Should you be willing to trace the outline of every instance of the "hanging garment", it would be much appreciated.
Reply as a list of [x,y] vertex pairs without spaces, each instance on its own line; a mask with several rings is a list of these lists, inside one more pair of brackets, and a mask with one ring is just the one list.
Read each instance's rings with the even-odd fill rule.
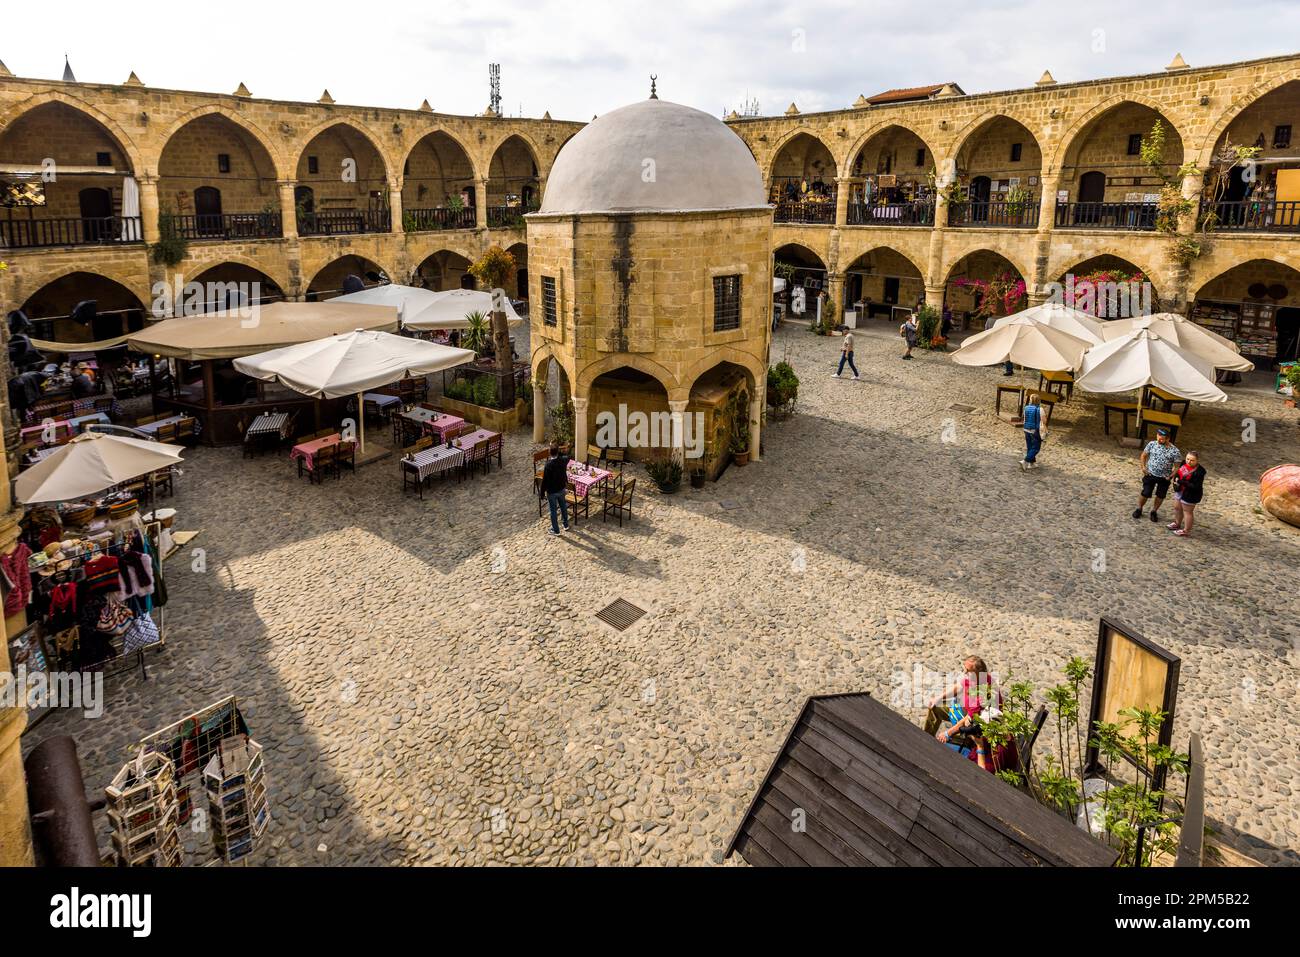
[[14,550],[7,555],[0,556],[0,567],[9,586],[3,604],[5,615],[11,616],[26,608],[32,594],[32,585],[28,561],[32,551],[25,543],[19,542]]
[[126,605],[117,599],[108,599],[101,608],[96,625],[96,630],[101,633],[113,637],[119,637],[125,634],[135,619],[134,615]]
[[54,586],[50,593],[48,610],[45,622],[48,631],[61,631],[75,625],[77,618],[77,585],[70,583],[65,583]]
[[86,593],[91,596],[120,596],[122,589],[119,560],[111,555],[101,555],[91,560],[84,565]]
[[152,562],[148,556],[138,551],[124,551],[120,559],[120,570],[123,596],[129,598],[151,596],[154,591],[154,583]]

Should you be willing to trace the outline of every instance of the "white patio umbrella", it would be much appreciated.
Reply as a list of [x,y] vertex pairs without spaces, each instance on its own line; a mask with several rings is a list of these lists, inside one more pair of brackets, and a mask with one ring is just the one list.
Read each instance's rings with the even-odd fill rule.
[[1150,385],[1186,399],[1211,402],[1227,401],[1227,395],[1216,386],[1214,369],[1210,361],[1176,346],[1147,329],[1139,328],[1124,336],[1110,340],[1087,351],[1075,383],[1082,390],[1097,393],[1118,393],[1132,391]]
[[[434,299],[422,303],[416,308],[407,309],[403,315],[403,327],[420,331],[464,329],[469,326],[466,316],[473,312],[480,312],[487,316],[493,311],[493,298],[490,292],[464,289],[458,289],[430,294]],[[502,305],[509,326],[521,324],[524,320],[515,311],[508,298],[504,298]]]
[[1064,371],[1078,368],[1084,352],[1093,344],[1088,340],[1075,336],[1028,317],[1022,316],[968,338],[952,356],[954,363],[970,366],[998,365],[1009,361],[1025,367],[1045,371]]
[[18,476],[15,485],[15,497],[23,503],[54,502],[73,500],[101,492],[111,487],[168,467],[180,461],[181,446],[98,432],[86,432],[73,437],[69,442]]
[[1105,341],[1120,338],[1138,329],[1146,329],[1163,340],[1183,350],[1210,361],[1214,368],[1242,372],[1253,371],[1254,364],[1242,356],[1236,343],[1177,314],[1161,313],[1105,323],[1102,332]]
[[469,362],[475,358],[474,352],[384,332],[357,330],[353,332],[280,348],[234,360],[235,368],[247,375],[267,381],[278,381],[301,393],[318,398],[334,398],[356,394],[358,401],[360,448],[364,451],[364,417],[361,397],[364,392],[408,376],[421,376]]
[[1085,312],[1059,303],[1047,302],[998,319],[994,323],[994,329],[1020,319],[1026,318],[1092,343],[1096,344],[1103,341],[1102,327],[1104,323]]

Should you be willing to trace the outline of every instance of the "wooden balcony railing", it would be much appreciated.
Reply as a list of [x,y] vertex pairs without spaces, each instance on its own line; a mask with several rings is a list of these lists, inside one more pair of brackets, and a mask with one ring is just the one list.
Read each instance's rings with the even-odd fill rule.
[[932,226],[934,222],[934,204],[928,201],[913,201],[904,203],[878,204],[850,203],[848,207],[847,220],[849,225],[913,226]]
[[1058,202],[1054,225],[1058,228],[1084,228],[1125,229],[1139,231],[1155,231],[1157,206],[1153,203],[1129,202]]
[[476,225],[476,211],[474,207],[466,206],[458,210],[444,207],[408,209],[403,212],[404,229],[409,232],[414,232],[457,229],[473,229]]
[[1220,231],[1300,232],[1300,202],[1267,200],[1263,201],[1247,201],[1204,203],[1201,211],[1206,214],[1213,213],[1213,228]]
[[0,221],[0,246],[12,248],[32,248],[62,246],[105,245],[143,242],[141,217],[63,218],[17,218],[11,208],[9,217]]
[[489,228],[523,228],[525,224],[524,216],[528,213],[537,211],[535,207],[519,205],[512,206],[506,205],[488,206],[487,224]]
[[1023,200],[966,201],[949,204],[948,225],[953,227],[1022,228],[1036,228],[1039,221],[1039,201],[1037,197]]
[[368,210],[354,209],[323,210],[299,215],[298,234],[305,236],[321,236],[372,233],[383,233],[391,231],[391,221],[390,210],[385,208]]
[[781,201],[777,203],[774,218],[775,223],[835,224],[836,205],[833,198],[828,200],[814,201]]
[[282,236],[280,212],[260,212],[253,213],[175,215],[172,219],[179,237],[188,240],[233,240],[278,238]]

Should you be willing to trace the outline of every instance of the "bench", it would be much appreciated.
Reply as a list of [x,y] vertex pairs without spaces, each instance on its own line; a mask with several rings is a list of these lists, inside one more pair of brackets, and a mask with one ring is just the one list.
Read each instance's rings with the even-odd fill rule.
[[1055,394],[1065,401],[1069,400],[1072,396],[1074,381],[1072,373],[1064,371],[1059,372],[1047,371],[1040,371],[1039,384],[1039,391],[1048,394]]
[[995,414],[1000,416],[1000,405],[1004,392],[1016,395],[1017,411],[1018,416],[1023,408],[1024,390],[1022,386],[1002,385],[996,385]]
[[1148,433],[1148,427],[1167,427],[1170,431],[1170,440],[1176,442],[1178,431],[1182,424],[1182,417],[1176,414],[1148,409],[1141,410],[1138,435],[1139,441],[1146,442]]
[[1148,409],[1159,409],[1159,411],[1171,413],[1175,412],[1175,406],[1180,404],[1181,408],[1177,414],[1184,416],[1190,411],[1190,400],[1173,394],[1154,386],[1148,385],[1143,388],[1142,405]]
[[1103,404],[1104,426],[1105,434],[1110,435],[1109,420],[1111,412],[1122,414],[1122,435],[1127,436],[1129,432],[1129,419],[1137,417],[1139,409],[1138,403],[1126,402],[1110,402]]
[[1043,425],[1049,427],[1055,405],[1058,401],[1062,401],[1059,396],[1049,392],[1039,392],[1039,404],[1043,409]]

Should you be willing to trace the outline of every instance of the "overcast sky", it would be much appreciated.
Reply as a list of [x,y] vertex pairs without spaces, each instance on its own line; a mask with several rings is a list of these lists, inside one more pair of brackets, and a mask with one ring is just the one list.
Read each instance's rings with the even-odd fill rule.
[[955,81],[969,93],[1029,86],[1048,68],[1062,82],[1161,70],[1179,51],[1193,67],[1300,51],[1300,3],[1295,0],[1088,0],[1082,3],[1057,0],[825,0],[803,3],[774,0],[721,0],[578,3],[547,0],[494,0],[490,3],[402,0],[208,3],[144,0],[120,4],[66,0],[21,30],[0,32],[0,59],[17,75],[58,79],[66,52],[79,81],[119,83],[134,69],[149,86],[229,93],[243,81],[255,96],[314,101],[325,87],[339,103],[415,108],[426,96],[438,112],[480,113],[488,103],[488,62],[501,63],[503,113],[582,120],[648,95],[648,74],[658,74],[660,96],[720,115],[755,98],[764,114],[780,113],[793,101],[804,111],[847,107],[860,92],[869,96],[889,88]]

